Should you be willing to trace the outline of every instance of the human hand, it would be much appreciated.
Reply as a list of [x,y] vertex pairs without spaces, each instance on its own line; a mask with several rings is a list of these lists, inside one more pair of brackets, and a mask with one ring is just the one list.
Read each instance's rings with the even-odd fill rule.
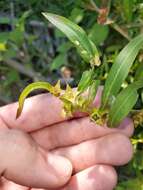
[[[33,97],[26,100],[23,112],[21,116],[18,120],[15,120],[16,111],[17,107],[17,103],[5,106],[0,108],[0,159],[0,170],[2,178],[1,183],[0,190],[30,190],[28,189],[35,190],[34,188],[41,188],[37,190],[47,189],[48,190],[54,189],[59,190],[111,190],[115,187],[117,180],[117,176],[113,166],[118,166],[126,163],[132,158],[132,147],[128,137],[132,135],[133,131],[133,124],[129,118],[126,118],[121,125],[117,128],[100,127],[91,122],[88,117],[78,118],[68,121],[64,120],[61,116],[61,112],[62,104],[58,99],[46,94]],[[94,103],[98,106],[100,102],[100,91]]]

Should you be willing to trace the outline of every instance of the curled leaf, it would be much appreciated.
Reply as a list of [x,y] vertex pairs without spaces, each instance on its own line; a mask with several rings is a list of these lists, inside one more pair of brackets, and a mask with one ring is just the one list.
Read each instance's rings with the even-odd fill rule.
[[40,89],[44,89],[48,91],[55,96],[59,96],[61,92],[60,83],[60,82],[59,80],[55,86],[52,86],[50,83],[46,82],[36,82],[32,83],[25,88],[22,92],[19,98],[19,106],[17,110],[17,113],[16,118],[18,118],[20,116],[23,109],[24,102],[26,98],[33,90]]

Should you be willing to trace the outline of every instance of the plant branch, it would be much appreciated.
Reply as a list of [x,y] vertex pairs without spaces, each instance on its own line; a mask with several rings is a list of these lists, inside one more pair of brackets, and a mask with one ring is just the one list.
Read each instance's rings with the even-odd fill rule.
[[128,40],[130,41],[131,39],[127,32],[121,28],[118,24],[112,22],[110,25],[112,28],[118,32]]
[[26,68],[21,64],[14,60],[7,60],[3,62],[5,63],[5,64],[15,69],[21,73],[33,79],[33,81],[41,80],[45,80],[46,79],[39,74],[41,73],[38,73],[30,69]]
[[90,3],[92,7],[92,10],[97,11],[95,12],[100,13],[100,10],[93,0],[90,0]]
[[143,22],[139,23],[133,23],[125,25],[122,26],[122,27],[130,29],[131,28],[138,28],[143,27]]

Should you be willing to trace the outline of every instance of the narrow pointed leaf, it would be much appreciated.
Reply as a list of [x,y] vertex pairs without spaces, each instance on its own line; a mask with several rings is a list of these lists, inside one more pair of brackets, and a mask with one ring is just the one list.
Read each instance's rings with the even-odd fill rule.
[[83,29],[76,24],[71,21],[68,19],[62,16],[56,15],[57,14],[48,13],[44,12],[46,13],[42,13],[49,21],[65,34],[71,42],[75,45],[83,59],[87,62],[91,62],[92,64],[94,61],[96,65],[97,64],[99,64],[95,62],[98,61],[100,60],[98,59],[96,58],[99,57],[97,49],[95,45],[93,46],[91,41],[88,38],[88,37]]
[[129,113],[135,104],[138,98],[138,94],[137,91],[138,89],[143,87],[143,80],[140,80],[133,83],[126,88],[121,91],[117,97],[115,101],[110,110],[109,115],[109,125],[110,127],[114,127],[118,125]]
[[85,71],[82,75],[81,79],[78,85],[78,89],[77,90],[81,93],[87,89],[90,85],[92,81],[94,73],[93,69],[88,70],[90,71]]
[[116,96],[123,82],[127,76],[132,65],[139,51],[143,46],[143,34],[140,35],[136,37],[128,43],[128,44],[120,53],[117,57],[108,75],[105,85],[102,98],[102,108],[104,108],[108,103],[110,96]]
[[36,82],[32,83],[25,88],[22,92],[19,98],[19,106],[17,110],[17,113],[16,118],[18,118],[20,116],[23,109],[24,102],[27,96],[34,90],[39,89],[43,89],[47,90],[53,94],[53,95],[58,96],[60,92],[60,83],[58,80],[58,82],[55,86],[55,87],[50,84],[47,82]]
[[132,108],[135,104],[137,100],[138,96],[137,92],[138,91],[130,89],[126,89],[126,90],[122,92],[123,93],[119,95],[116,100],[110,111],[109,116],[109,127],[116,127],[120,122],[121,121],[126,117]]
[[89,88],[88,97],[89,102],[93,102],[95,98],[97,92],[100,82],[99,80],[94,80]]

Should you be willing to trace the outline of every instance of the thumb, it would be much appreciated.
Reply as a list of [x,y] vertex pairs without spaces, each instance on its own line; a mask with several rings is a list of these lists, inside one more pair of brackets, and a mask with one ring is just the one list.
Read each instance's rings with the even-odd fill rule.
[[48,153],[43,149],[37,145],[29,135],[19,130],[11,129],[13,130],[7,129],[3,129],[5,130],[0,130],[0,168],[1,176],[3,176],[7,179],[24,186],[40,188],[57,188],[62,186],[67,183],[71,176],[72,170],[72,166],[69,160],[63,157],[55,155]]

